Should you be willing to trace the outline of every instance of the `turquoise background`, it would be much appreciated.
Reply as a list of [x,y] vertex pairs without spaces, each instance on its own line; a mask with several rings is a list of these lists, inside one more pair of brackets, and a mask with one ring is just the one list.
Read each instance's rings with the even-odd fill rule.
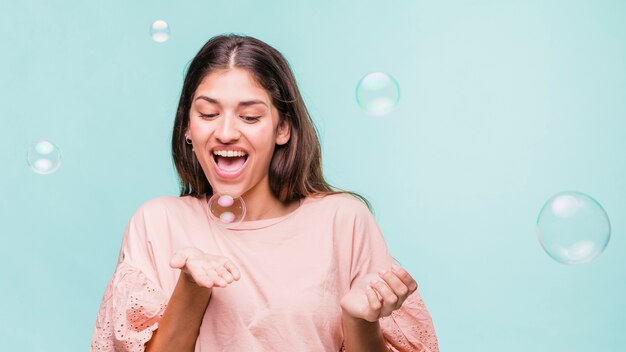
[[[0,190],[2,251],[0,266],[3,279],[0,300],[0,351],[87,351],[102,294],[113,271],[125,225],[139,204],[160,195],[176,195],[178,191],[169,148],[172,124],[186,64],[212,35],[233,32],[256,36],[281,50],[290,62],[321,135],[326,176],[334,185],[360,192],[370,200],[393,255],[414,275],[434,321],[442,351],[626,351],[626,157],[626,4],[622,1],[363,1],[26,1],[4,1],[0,10],[0,90]],[[604,253],[589,265],[569,266],[555,262],[542,249],[535,234],[536,218],[545,201],[554,194],[566,190],[585,192],[601,203],[611,219],[612,237]],[[385,71],[396,78],[401,88],[400,103],[392,115],[369,117],[355,103],[356,82],[371,71]],[[40,138],[49,138],[61,147],[63,163],[58,172],[43,176],[30,171],[26,161],[27,147]],[[166,43],[153,42],[148,29],[157,18],[169,23],[172,35]]]

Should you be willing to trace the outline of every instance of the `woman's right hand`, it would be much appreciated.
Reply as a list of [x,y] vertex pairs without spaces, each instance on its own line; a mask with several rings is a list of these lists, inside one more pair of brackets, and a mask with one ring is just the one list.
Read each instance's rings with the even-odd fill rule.
[[240,273],[236,265],[229,259],[223,256],[207,254],[195,247],[188,247],[175,253],[172,257],[170,263],[171,268],[180,269],[185,277],[199,286],[208,288],[217,287],[225,287],[234,281],[240,279]]

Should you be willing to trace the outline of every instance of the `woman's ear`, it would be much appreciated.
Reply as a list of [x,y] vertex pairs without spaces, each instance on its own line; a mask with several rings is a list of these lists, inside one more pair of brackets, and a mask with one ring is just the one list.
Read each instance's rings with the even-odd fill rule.
[[278,128],[277,126],[276,144],[280,145],[284,145],[285,144],[289,141],[290,137],[290,125],[287,119],[282,119],[279,123]]

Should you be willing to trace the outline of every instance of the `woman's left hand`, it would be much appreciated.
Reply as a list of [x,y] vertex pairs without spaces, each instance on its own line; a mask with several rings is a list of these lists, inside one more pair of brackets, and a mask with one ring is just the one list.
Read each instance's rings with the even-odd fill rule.
[[417,289],[417,283],[406,270],[394,264],[391,270],[374,273],[369,273],[355,280],[350,290],[342,299],[340,304],[344,313],[354,318],[358,318],[373,322],[377,321],[380,318],[388,316],[395,310],[400,308],[405,299]]

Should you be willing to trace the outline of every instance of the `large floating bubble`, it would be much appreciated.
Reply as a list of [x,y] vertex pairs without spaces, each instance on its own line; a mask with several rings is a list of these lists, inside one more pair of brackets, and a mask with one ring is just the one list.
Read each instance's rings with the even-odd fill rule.
[[27,161],[32,171],[43,175],[50,174],[58,170],[61,165],[61,152],[57,145],[47,139],[43,139],[31,144],[27,153]]
[[396,80],[391,76],[383,72],[372,72],[363,77],[357,84],[356,93],[357,104],[367,113],[374,116],[379,116],[386,115],[394,110],[399,101],[400,89]]
[[569,191],[556,194],[547,201],[540,212],[537,221],[537,232],[538,238],[545,251],[556,261],[566,264],[582,264],[590,262],[600,255],[606,247],[610,238],[611,227],[607,213],[597,201],[584,193]]
[[234,227],[244,219],[246,211],[245,203],[241,197],[237,197],[235,198],[226,194],[218,194],[216,193],[208,200],[209,216],[220,225],[230,228]]
[[170,33],[169,25],[165,21],[161,20],[157,20],[151,25],[151,29],[150,31],[152,39],[156,42],[161,43],[166,41],[169,39]]

